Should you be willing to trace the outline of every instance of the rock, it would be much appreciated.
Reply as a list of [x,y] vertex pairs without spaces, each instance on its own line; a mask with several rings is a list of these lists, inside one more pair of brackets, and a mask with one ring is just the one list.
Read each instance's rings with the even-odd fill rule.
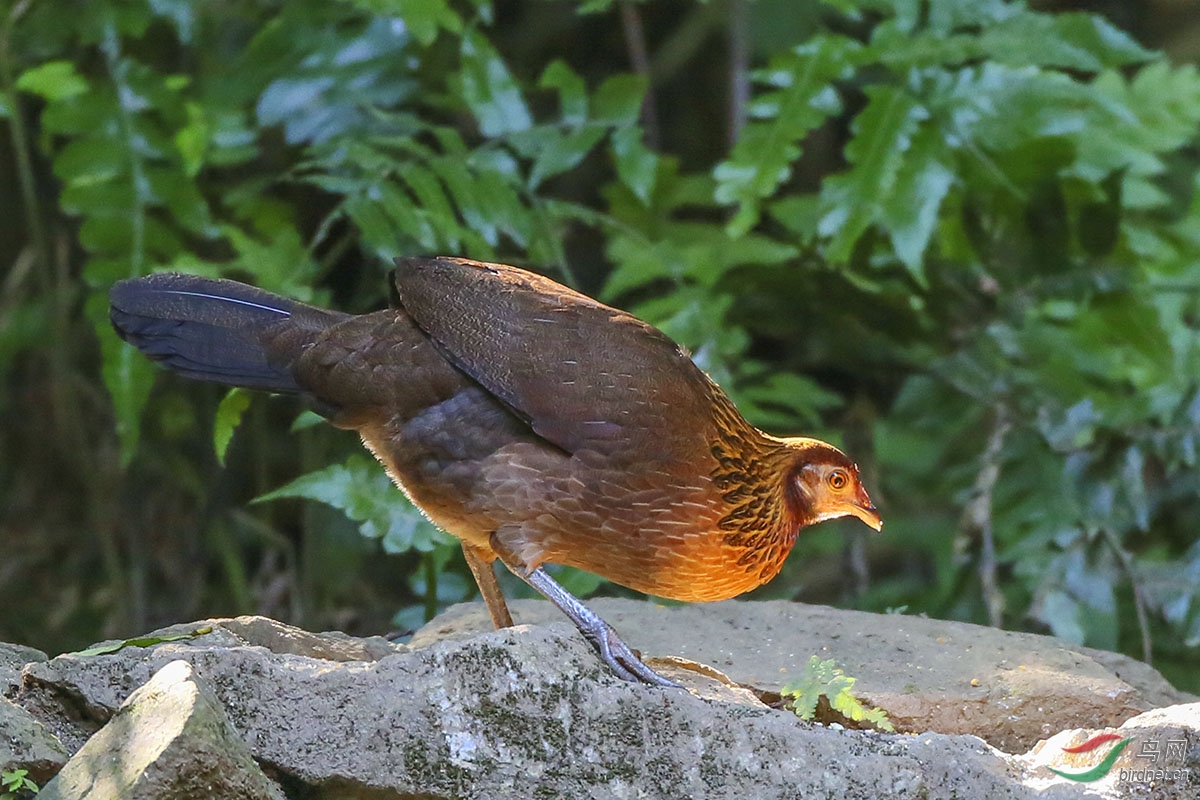
[[41,784],[57,773],[67,761],[68,753],[62,744],[39,722],[29,712],[6,699],[0,697],[0,768],[13,769],[20,768],[28,771],[30,779]]
[[80,800],[102,796],[130,800],[191,797],[283,800],[283,792],[262,773],[228,721],[218,700],[195,676],[189,663],[179,660],[167,664],[129,696],[103,728],[89,739],[37,796],[43,800]]
[[[1063,728],[1114,726],[1157,705],[1189,702],[1197,698],[1174,689],[1151,667],[1121,655],[1072,646],[1056,638],[905,615],[885,615],[776,601],[736,601],[668,607],[642,601],[602,598],[588,604],[617,629],[630,645],[650,656],[672,654],[713,666],[739,684],[771,697],[815,655],[833,660],[856,680],[855,694],[867,704],[884,708],[899,731],[974,734],[1005,752],[1020,752]],[[469,636],[492,627],[481,603],[451,607],[415,634],[409,646],[420,647],[436,639]],[[526,600],[511,604],[516,620],[530,624],[554,624],[564,618],[548,601]]]
[[[407,651],[406,645],[391,643],[381,637],[355,638],[340,632],[312,633],[283,623],[257,616],[243,616],[235,618],[215,618],[192,623],[178,624],[157,630],[138,638],[145,640],[172,638],[176,640],[148,648],[128,646],[112,654],[119,662],[127,660],[140,662],[141,654],[157,647],[169,647],[168,652],[184,652],[193,648],[209,653],[230,648],[254,647],[273,653],[298,655],[323,661],[342,662],[374,661],[384,655]],[[72,753],[105,723],[125,697],[147,679],[149,674],[124,675],[112,683],[107,675],[101,679],[103,687],[84,686],[78,691],[47,685],[37,692],[24,692],[22,705],[30,709]],[[112,645],[115,649],[124,640],[107,640],[87,649]],[[107,656],[79,656],[68,652],[58,659],[102,658]],[[95,697],[105,698],[97,704],[88,700]]]
[[[203,634],[179,639],[183,644],[193,643],[207,648],[215,645],[226,646],[261,646],[274,653],[287,653],[332,661],[371,661],[407,649],[406,645],[393,643],[379,636],[357,638],[338,631],[315,633],[260,616],[240,616],[235,618],[214,618],[192,623],[178,624],[159,629],[139,638],[150,639],[183,636],[207,629]],[[120,644],[123,640],[108,640],[95,646]]]
[[214,624],[224,628],[239,637],[247,644],[264,646],[273,653],[287,653],[332,661],[374,661],[391,654],[408,651],[407,645],[392,643],[380,636],[361,638],[353,637],[339,631],[313,633],[269,619],[257,616],[243,616],[232,619],[214,620]]
[[19,677],[21,670],[25,664],[37,661],[45,661],[49,658],[46,653],[33,648],[15,644],[0,643],[0,696],[11,696],[16,690],[20,682]]
[[1191,703],[1197,699],[1194,695],[1175,689],[1156,669],[1144,662],[1119,653],[1081,646],[1068,645],[1066,646],[1086,655],[1107,669],[1120,679],[1135,687],[1141,696],[1154,707]]
[[[1187,774],[1171,783],[1137,779],[1081,784],[1053,774],[1064,744],[1088,739],[1088,729],[1063,735],[1024,755],[1007,755],[972,735],[936,733],[888,734],[805,723],[736,686],[727,686],[719,672],[676,659],[655,666],[688,688],[683,691],[625,683],[612,676],[571,624],[562,621],[459,637],[448,617],[414,638],[414,647],[392,647],[379,658],[374,645],[357,645],[343,637],[310,634],[264,619],[242,618],[236,626],[219,620],[212,635],[93,656],[70,654],[25,666],[16,701],[67,742],[126,760],[125,746],[107,733],[135,702],[128,694],[174,661],[190,663],[194,675],[160,683],[210,686],[213,697],[202,702],[199,687],[176,716],[193,717],[192,707],[224,708],[229,724],[261,767],[289,796],[311,798],[523,798],[535,797],[744,798],[876,798],[1066,800],[1070,798],[1195,800],[1200,770],[1191,754],[1183,762]],[[596,604],[639,646],[707,661],[730,673],[778,683],[782,616],[751,626],[752,605],[717,613],[718,627],[706,627],[690,616],[668,617],[683,629],[676,637],[716,638],[707,653],[727,652],[741,625],[770,632],[754,664],[741,664],[739,658],[700,659],[698,647],[683,648],[619,615],[606,603]],[[911,665],[928,659],[939,677],[956,662],[945,654],[965,643],[954,628],[938,630],[947,641],[927,643],[915,618],[882,617],[895,638],[873,637],[876,663],[852,660],[838,646],[863,632],[846,616],[824,656],[838,658],[851,676],[885,670],[901,644],[912,643]],[[1179,706],[1135,717],[1116,731],[1153,730],[1195,749],[1195,706]],[[1063,668],[1091,676],[1094,663],[1060,657]],[[359,659],[313,657],[335,639],[339,655],[358,653]],[[174,737],[182,764],[190,743],[211,740],[187,735]],[[974,647],[1016,644],[1000,638]],[[819,649],[808,638],[803,657]],[[431,635],[449,627],[450,639]],[[112,717],[101,733],[87,737]]]
[[[1004,758],[975,738],[930,735],[919,738],[830,729],[801,723],[791,714],[770,709],[743,693],[730,702],[719,682],[681,670],[672,676],[701,685],[707,696],[625,683],[611,676],[572,628],[524,626],[358,663],[335,663],[253,647],[202,647],[197,640],[89,657],[68,655],[27,667],[20,699],[29,700],[53,687],[50,697],[75,695],[92,714],[114,707],[130,682],[137,683],[176,659],[186,660],[211,685],[256,758],[289,785],[303,786],[306,796],[347,798],[418,794],[422,796],[484,798],[545,796],[740,797],[753,785],[756,796],[920,797],[937,796],[1024,798],[1030,793],[1012,781]],[[104,730],[79,751],[91,749]],[[49,704],[45,698],[33,705],[44,710]]]
[[0,769],[26,769],[31,780],[41,784],[57,772],[67,760],[68,754],[62,743],[27,711],[5,699],[15,694],[20,684],[20,673],[26,663],[47,661],[48,656],[42,651],[16,644],[0,643]]

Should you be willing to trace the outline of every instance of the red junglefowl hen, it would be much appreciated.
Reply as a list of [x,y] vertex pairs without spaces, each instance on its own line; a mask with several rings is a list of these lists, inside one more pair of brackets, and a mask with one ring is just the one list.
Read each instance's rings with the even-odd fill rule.
[[557,605],[581,630],[616,674],[625,679],[674,686],[645,665],[608,625],[543,571],[543,563],[570,564],[641,592],[690,602],[728,599],[774,578],[803,527],[848,514],[879,530],[882,521],[861,483],[856,465],[835,447],[815,439],[771,437],[748,424],[720,388],[665,334],[625,312],[613,309],[544,277],[509,266],[449,258],[403,258],[394,273],[396,307],[358,316],[313,307],[234,282],[171,273],[120,282],[111,289],[111,319],[118,333],[149,357],[189,378],[304,397],[334,425],[355,430],[401,489],[440,527],[459,539],[496,627],[512,624],[491,563],[497,559]]

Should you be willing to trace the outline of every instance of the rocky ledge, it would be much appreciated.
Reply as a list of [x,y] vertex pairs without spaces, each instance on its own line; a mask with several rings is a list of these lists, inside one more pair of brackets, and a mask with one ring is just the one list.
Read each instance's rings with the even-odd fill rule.
[[[0,768],[24,768],[44,787],[39,798],[531,798],[535,797],[648,798],[1177,798],[1200,798],[1200,704],[1140,662],[1044,637],[906,616],[886,616],[777,602],[737,602],[669,608],[634,601],[600,600],[592,605],[661,671],[687,687],[680,691],[628,684],[611,677],[576,631],[543,602],[514,603],[518,627],[489,632],[482,606],[458,606],[427,625],[407,646],[335,633],[314,634],[259,617],[211,620],[156,631],[149,640],[212,629],[202,635],[95,655],[67,654],[51,659],[29,648],[0,644]],[[896,734],[805,722],[776,704],[782,686],[813,655],[832,659],[857,681],[856,696],[888,712]]]

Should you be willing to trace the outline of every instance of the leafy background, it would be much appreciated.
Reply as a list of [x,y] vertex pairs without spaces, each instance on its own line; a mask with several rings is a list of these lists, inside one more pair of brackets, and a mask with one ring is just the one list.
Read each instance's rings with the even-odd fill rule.
[[[647,318],[683,342],[761,428],[833,439],[857,457],[887,522],[879,537],[854,524],[829,523],[803,535],[782,575],[756,595],[914,613],[1045,632],[1150,659],[1181,687],[1200,690],[1200,480],[1200,203],[1199,199],[1200,25],[1185,3],[1143,2],[1076,4],[941,0],[613,0],[514,2],[483,0],[200,0],[15,1],[0,10],[0,522],[0,638],[57,651],[202,616],[260,612],[306,626],[364,633],[409,628],[474,591],[454,544],[407,506],[349,434],[318,425],[292,403],[165,378],[108,330],[105,294],[113,280],[163,269],[236,277],[305,300],[363,312],[385,303],[387,260],[403,253],[455,254],[528,265]],[[627,593],[584,573],[563,575],[577,592]]]

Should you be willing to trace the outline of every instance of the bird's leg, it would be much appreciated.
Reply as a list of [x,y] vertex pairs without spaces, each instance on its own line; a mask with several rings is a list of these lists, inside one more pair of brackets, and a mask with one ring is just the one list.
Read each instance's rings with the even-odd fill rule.
[[513,626],[513,621],[498,582],[491,562],[484,557],[480,549],[462,541],[462,547],[466,562],[473,575],[492,620],[494,627],[498,629]]
[[613,628],[557,582],[541,567],[532,570],[513,568],[505,561],[506,565],[554,604],[572,621],[595,648],[603,661],[622,679],[629,681],[674,688],[682,688],[680,685],[659,675],[643,663],[636,653],[621,639]]

